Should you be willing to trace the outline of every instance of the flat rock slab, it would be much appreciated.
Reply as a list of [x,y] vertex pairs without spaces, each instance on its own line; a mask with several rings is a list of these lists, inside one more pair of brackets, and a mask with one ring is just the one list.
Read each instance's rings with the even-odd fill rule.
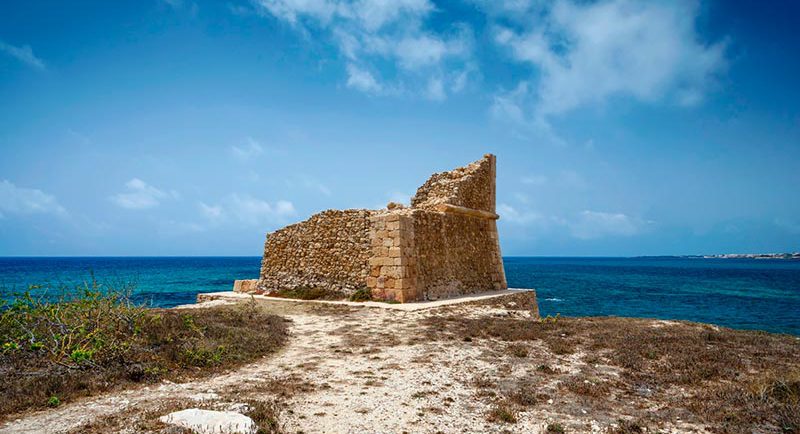
[[205,307],[206,303],[215,302],[219,300],[234,301],[248,300],[252,298],[259,300],[278,302],[313,303],[372,307],[405,311],[415,311],[480,300],[503,296],[526,291],[532,291],[534,289],[510,288],[505,290],[491,291],[485,291],[472,294],[431,301],[419,301],[404,303],[390,303],[374,301],[359,302],[345,301],[315,300],[305,300],[274,297],[256,294],[252,294],[229,291],[198,294],[197,298],[198,304],[192,307]]
[[179,411],[163,416],[159,419],[163,423],[183,428],[189,429],[199,434],[253,434],[257,431],[257,427],[254,421],[250,418],[246,416],[235,412],[206,410],[193,408]]

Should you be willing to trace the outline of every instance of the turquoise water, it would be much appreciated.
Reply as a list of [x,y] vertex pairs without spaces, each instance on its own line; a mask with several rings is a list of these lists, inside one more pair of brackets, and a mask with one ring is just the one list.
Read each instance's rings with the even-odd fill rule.
[[[718,324],[736,328],[757,329],[800,335],[800,261],[774,260],[676,258],[576,258],[504,257],[509,287],[536,288],[542,314],[577,316],[604,315],[682,319]],[[260,264],[259,257],[122,257],[118,258],[0,258],[0,296],[7,296],[32,284],[77,284],[90,278],[90,271],[101,282],[135,281],[137,285],[136,299],[158,306],[166,307],[193,302],[197,293],[230,290],[234,279],[257,278]]]

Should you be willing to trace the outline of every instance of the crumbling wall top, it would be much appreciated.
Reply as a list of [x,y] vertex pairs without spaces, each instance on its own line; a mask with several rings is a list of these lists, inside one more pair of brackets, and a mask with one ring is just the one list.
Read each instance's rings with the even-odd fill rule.
[[411,202],[412,208],[436,210],[443,204],[448,204],[466,208],[494,213],[495,209],[495,156],[487,153],[482,159],[447,172],[436,173],[429,178],[417,191]]

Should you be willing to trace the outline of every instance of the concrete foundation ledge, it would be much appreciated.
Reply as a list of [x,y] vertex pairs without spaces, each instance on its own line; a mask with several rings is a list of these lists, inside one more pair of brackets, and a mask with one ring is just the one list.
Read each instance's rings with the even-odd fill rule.
[[443,306],[464,303],[523,292],[535,292],[535,289],[515,288],[511,288],[503,290],[483,292],[450,298],[431,301],[419,301],[403,303],[390,303],[377,301],[355,302],[351,301],[309,300],[304,300],[284,298],[230,291],[197,294],[197,303],[203,303],[216,300],[221,300],[234,302],[252,299],[274,302],[315,303],[379,308],[406,311],[414,311],[428,309]]

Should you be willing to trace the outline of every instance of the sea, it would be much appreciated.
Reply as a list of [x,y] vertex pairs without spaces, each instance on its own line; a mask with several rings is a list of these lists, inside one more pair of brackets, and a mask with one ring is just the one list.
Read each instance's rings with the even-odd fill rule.
[[[504,257],[508,287],[536,289],[542,315],[581,316],[623,316],[696,321],[741,329],[754,329],[800,336],[800,261],[764,259],[723,259],[671,257],[613,258],[545,257]],[[73,288],[94,280],[108,287],[134,284],[135,301],[156,307],[170,307],[194,302],[198,293],[230,290],[234,279],[258,278],[260,257],[2,257],[0,261],[0,298],[10,300],[13,296],[35,285],[34,293],[56,296],[64,287]]]

